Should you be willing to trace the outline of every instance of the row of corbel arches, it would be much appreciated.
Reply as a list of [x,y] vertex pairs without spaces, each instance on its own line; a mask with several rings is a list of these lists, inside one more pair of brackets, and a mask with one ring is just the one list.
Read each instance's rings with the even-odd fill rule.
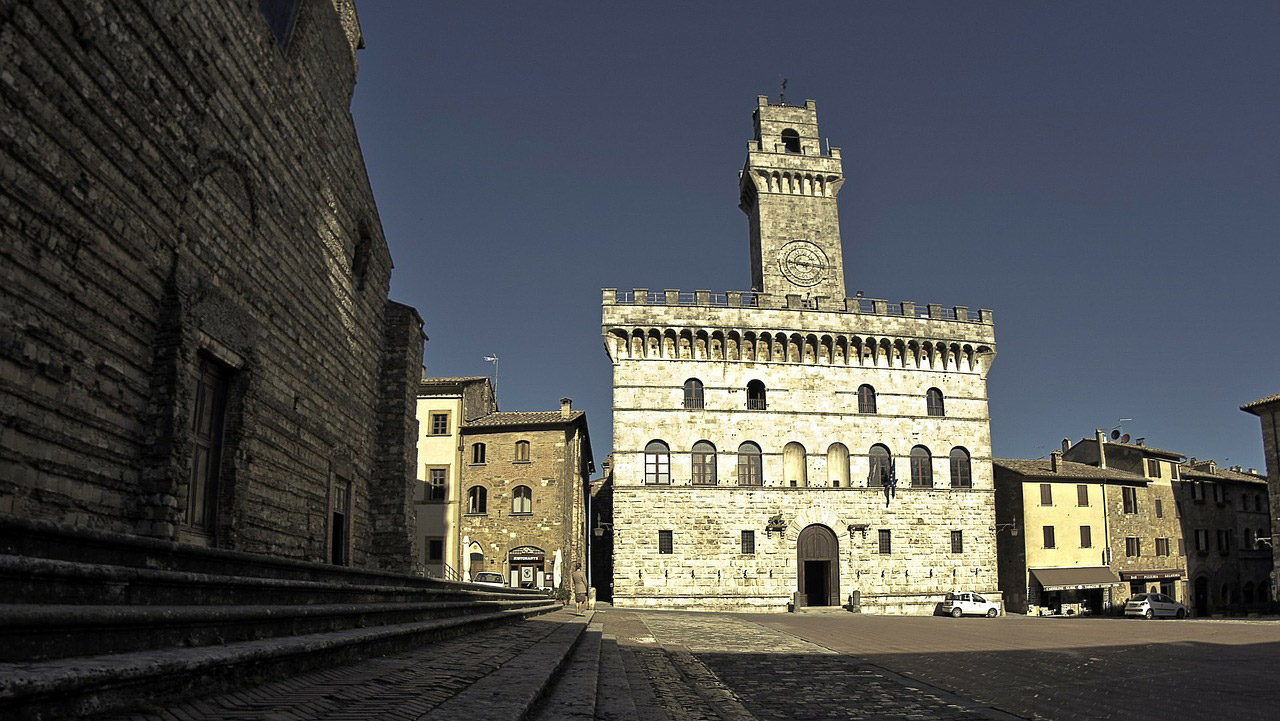
[[758,170],[754,173],[757,179],[757,188],[762,192],[828,197],[833,196],[839,176],[827,176],[795,172]]
[[648,359],[783,362],[824,365],[916,368],[958,371],[978,371],[984,363],[984,357],[992,352],[988,346],[939,341],[836,334],[808,334],[762,331],[737,331],[643,328],[624,329],[616,327],[607,333],[616,359]]

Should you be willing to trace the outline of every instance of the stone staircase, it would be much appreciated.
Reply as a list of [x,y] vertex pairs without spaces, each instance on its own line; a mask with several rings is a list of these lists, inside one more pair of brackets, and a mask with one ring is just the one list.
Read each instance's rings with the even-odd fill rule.
[[141,699],[156,705],[419,646],[560,609],[560,605],[538,593],[280,559],[0,516],[0,717],[7,720],[81,718],[129,709]]

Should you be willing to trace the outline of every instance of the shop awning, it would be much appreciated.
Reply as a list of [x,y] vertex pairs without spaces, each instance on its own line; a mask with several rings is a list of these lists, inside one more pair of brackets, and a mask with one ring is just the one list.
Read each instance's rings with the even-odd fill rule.
[[1120,578],[1108,566],[1099,567],[1069,567],[1038,569],[1030,569],[1032,573],[1046,591],[1079,589],[1103,587],[1120,583]]

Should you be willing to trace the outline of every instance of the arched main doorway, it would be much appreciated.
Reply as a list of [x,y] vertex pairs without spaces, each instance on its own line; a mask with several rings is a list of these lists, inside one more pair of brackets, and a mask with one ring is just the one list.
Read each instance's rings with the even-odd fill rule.
[[808,606],[840,606],[838,575],[838,542],[834,533],[826,526],[814,524],[807,527],[801,532],[797,540],[798,565],[798,592],[805,594]]

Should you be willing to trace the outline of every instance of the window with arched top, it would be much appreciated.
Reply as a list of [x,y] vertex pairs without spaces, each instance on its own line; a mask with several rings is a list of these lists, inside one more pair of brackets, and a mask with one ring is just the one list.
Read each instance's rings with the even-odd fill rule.
[[859,387],[857,392],[858,398],[858,412],[861,413],[873,414],[877,413],[876,391],[871,385],[864,384]]
[[747,410],[765,410],[767,406],[766,401],[766,389],[764,383],[759,380],[752,380],[747,385]]
[[670,458],[668,445],[660,440],[653,440],[647,444],[644,451],[645,479],[645,484],[670,484]]
[[513,490],[511,514],[532,514],[532,491],[530,487],[522,485],[514,488]]
[[741,444],[738,450],[737,465],[737,483],[741,486],[759,486],[763,485],[762,460],[762,453],[760,447],[753,442],[748,441]]
[[471,463],[474,465],[486,464],[486,444],[477,442],[472,444],[472,454]]
[[939,389],[935,388],[929,388],[926,394],[927,415],[932,416],[945,416],[943,394]]
[[807,452],[804,446],[797,442],[789,442],[784,447],[783,457],[784,483],[792,487],[807,487]]
[[684,408],[689,409],[700,409],[704,408],[704,387],[702,382],[695,378],[690,378],[684,382]]
[[879,486],[888,485],[893,475],[892,458],[889,449],[880,443],[871,447],[868,452],[869,465],[868,486]]
[[781,136],[781,140],[785,152],[790,153],[801,153],[800,138],[796,130],[788,128],[782,131]]
[[827,454],[827,468],[828,484],[832,487],[848,487],[850,477],[848,448],[841,443],[830,444]]
[[691,454],[691,465],[692,473],[691,482],[695,485],[717,485],[716,450],[713,444],[707,441],[700,441],[694,444]]
[[970,455],[967,450],[961,447],[956,447],[951,450],[949,459],[950,463],[950,470],[951,488],[967,488],[972,486],[971,471],[971,462]]
[[468,490],[467,497],[467,513],[477,515],[487,514],[487,491],[484,487],[474,486]]
[[933,487],[932,468],[932,460],[930,452],[926,447],[918,445],[912,449],[910,456],[911,466],[911,486],[916,487]]
[[526,440],[520,440],[515,443],[514,456],[515,462],[530,462],[530,442]]

